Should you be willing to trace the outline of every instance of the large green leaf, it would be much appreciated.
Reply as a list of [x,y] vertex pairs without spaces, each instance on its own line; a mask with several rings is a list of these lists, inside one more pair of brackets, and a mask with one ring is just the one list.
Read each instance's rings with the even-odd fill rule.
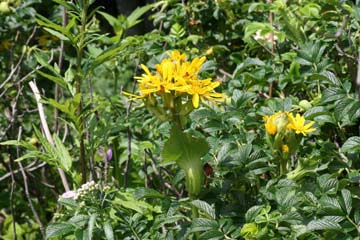
[[57,159],[60,166],[62,168],[66,171],[69,171],[72,165],[72,159],[67,149],[59,138],[55,133],[53,136],[56,147],[56,153],[58,158]]
[[127,18],[127,28],[130,28],[136,25],[142,21],[138,19],[148,11],[154,7],[154,5],[152,4],[149,5],[147,5],[140,7],[136,8]]
[[316,219],[318,220],[314,220],[310,221],[308,225],[307,224],[307,229],[308,231],[321,230],[338,230],[340,231],[342,229],[340,225],[337,223],[327,219]]
[[344,152],[355,152],[360,150],[360,137],[358,136],[353,136],[355,137],[351,137],[345,141],[345,142],[341,148],[341,151]]
[[350,215],[352,208],[352,198],[351,193],[350,191],[346,189],[342,189],[341,191],[342,197],[344,204],[345,209],[348,215]]
[[139,188],[135,190],[134,194],[134,198],[137,200],[139,200],[145,198],[164,198],[164,195],[163,195],[157,191],[151,188]]
[[217,221],[204,218],[195,218],[197,219],[193,219],[191,227],[191,232],[205,231],[216,230],[219,228],[219,225]]
[[199,200],[195,200],[191,202],[192,205],[196,207],[200,210],[204,212],[206,216],[212,219],[214,219],[216,218],[215,211],[212,206],[210,206],[207,202]]
[[195,196],[199,194],[204,180],[203,164],[200,158],[209,151],[208,143],[204,139],[192,137],[190,134],[184,133],[175,125],[171,130],[170,134],[170,138],[164,145],[162,153],[162,157],[164,162],[175,162],[185,171],[186,177],[186,187],[191,197],[191,195]]
[[184,133],[177,127],[173,127],[170,134],[170,138],[165,144],[162,152],[162,156],[163,162],[177,162],[183,169],[187,165],[195,162],[199,162],[201,157],[205,155],[209,150],[208,143],[204,139],[192,137],[190,134]]
[[71,224],[67,223],[61,223],[57,224],[53,224],[49,225],[46,229],[46,236],[48,240],[48,238],[59,237],[68,234],[73,231],[75,230],[75,226]]
[[110,222],[108,221],[106,221],[103,226],[104,228],[105,236],[107,240],[114,240],[114,234],[113,229]]
[[97,216],[97,213],[93,213],[90,217],[88,223],[88,235],[90,240],[92,240],[93,233],[94,229]]

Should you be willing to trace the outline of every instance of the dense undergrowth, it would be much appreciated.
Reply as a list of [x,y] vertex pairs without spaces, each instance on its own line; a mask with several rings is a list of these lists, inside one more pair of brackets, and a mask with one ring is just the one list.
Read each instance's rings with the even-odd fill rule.
[[[261,1],[239,0],[158,0],[139,7],[127,15],[112,16],[91,0],[0,0],[0,112],[0,235],[0,239],[236,239],[360,239],[360,120],[360,56],[359,39],[360,9],[358,1],[316,0],[287,0]],[[133,29],[148,29],[150,24],[153,28],[145,33],[134,33]]]

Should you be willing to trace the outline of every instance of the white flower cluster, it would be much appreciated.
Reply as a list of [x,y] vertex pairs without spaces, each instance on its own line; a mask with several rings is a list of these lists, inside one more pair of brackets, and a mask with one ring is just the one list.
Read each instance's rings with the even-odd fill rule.
[[274,42],[278,40],[278,37],[272,33],[271,32],[264,34],[261,33],[261,30],[258,30],[253,37],[254,37],[254,39],[258,41],[259,40],[267,41],[267,42],[271,43],[273,40]]
[[82,198],[86,195],[94,191],[99,189],[99,184],[94,182],[95,181],[91,181],[81,185],[81,187],[75,191],[68,191],[62,194],[61,197],[62,198],[71,198],[75,200],[81,199]]
[[99,184],[94,182],[93,180],[82,185],[81,186],[76,192],[76,196],[74,198],[75,200],[83,198],[87,194],[99,189]]

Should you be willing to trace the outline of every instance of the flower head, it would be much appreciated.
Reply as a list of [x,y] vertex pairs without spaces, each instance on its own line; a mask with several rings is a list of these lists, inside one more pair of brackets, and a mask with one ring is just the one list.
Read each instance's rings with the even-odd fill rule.
[[[218,101],[224,101],[225,97],[222,93],[216,93],[214,89],[220,85],[220,82],[211,80],[211,78],[205,79],[203,80],[199,79],[199,74],[203,64],[207,59],[204,57],[197,57],[190,61],[186,61],[187,55],[183,54],[176,50],[168,54],[169,57],[164,59],[158,64],[156,64],[156,72],[152,73],[148,68],[148,67],[142,64],[141,66],[145,73],[140,76],[136,76],[135,78],[139,83],[140,95],[131,95],[135,98],[144,98],[153,96],[154,94],[158,95],[162,95],[165,93],[170,93],[174,96],[188,96],[189,102],[191,98],[193,108],[198,108],[200,100],[204,102],[209,101],[215,104]],[[124,94],[130,95],[128,92]]]
[[279,132],[283,132],[286,128],[286,126],[288,123],[288,113],[286,112],[278,112],[270,116],[264,116],[263,119],[265,122],[265,128],[268,134],[273,135],[274,135]]
[[282,144],[282,151],[285,152],[289,152],[289,148],[288,145],[284,144],[283,146]]
[[303,134],[303,136],[306,136],[306,133],[310,133],[315,131],[316,130],[315,128],[311,128],[314,123],[314,121],[311,121],[306,124],[305,123],[305,118],[299,114],[298,115],[298,112],[294,118],[293,114],[289,114],[289,124],[287,125],[287,129],[291,129],[295,131],[296,134]]

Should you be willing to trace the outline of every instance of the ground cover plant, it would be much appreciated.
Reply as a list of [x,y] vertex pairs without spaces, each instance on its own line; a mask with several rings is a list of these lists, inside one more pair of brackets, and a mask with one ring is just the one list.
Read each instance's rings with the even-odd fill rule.
[[38,0],[0,0],[0,159],[0,239],[247,239],[360,239],[360,59],[359,42],[360,6],[358,1],[312,0],[156,0],[152,1]]

